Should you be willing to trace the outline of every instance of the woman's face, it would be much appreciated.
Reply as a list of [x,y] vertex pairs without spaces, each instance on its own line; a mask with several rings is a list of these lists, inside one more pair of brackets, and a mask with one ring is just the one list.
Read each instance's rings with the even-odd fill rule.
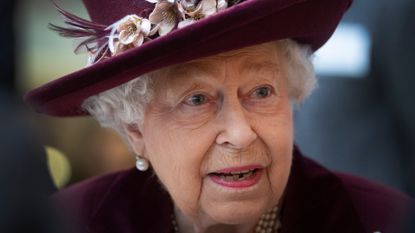
[[218,223],[237,224],[258,219],[264,212],[277,204],[285,188],[290,171],[293,141],[292,116],[283,69],[276,44],[269,43],[218,55],[169,68],[159,74],[162,76],[155,81],[153,101],[147,106],[144,123],[140,128],[140,133],[130,134],[130,140],[135,151],[149,160],[157,175],[172,197],[176,206],[186,217],[197,219],[202,217]]

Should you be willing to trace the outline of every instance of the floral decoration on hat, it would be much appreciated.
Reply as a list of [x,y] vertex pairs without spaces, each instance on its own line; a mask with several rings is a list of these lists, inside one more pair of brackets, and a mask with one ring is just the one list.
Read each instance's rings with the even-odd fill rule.
[[200,1],[200,2],[196,4],[196,1],[186,1],[186,0],[182,2],[183,10],[187,18],[180,22],[178,25],[179,28],[186,26],[195,22],[199,20],[214,14],[217,12],[227,8],[228,4],[226,0],[208,0]]
[[158,29],[158,33],[161,37],[173,30],[180,20],[184,18],[184,14],[182,9],[180,6],[182,2],[176,1],[158,0],[146,0],[149,2],[156,4],[153,12],[149,15],[149,19],[152,24],[157,25]]
[[163,36],[176,29],[185,27],[234,5],[238,4],[242,0],[145,0],[148,2],[155,4],[153,9],[148,18],[141,17],[135,14],[128,15],[110,25],[105,25],[96,23],[83,19],[64,10],[59,7],[54,3],[59,12],[63,15],[65,22],[69,27],[67,28],[51,24],[49,25],[52,30],[57,31],[62,37],[77,38],[83,38],[73,52],[78,53],[85,49],[89,54],[88,65],[94,64],[104,59],[112,57],[132,48],[135,48],[150,40]]
[[[137,47],[144,43],[144,38],[150,35],[151,25],[150,21],[148,19],[142,18],[136,15],[128,15],[121,20],[120,20],[116,26],[114,26],[109,38],[109,49],[113,55],[126,50],[131,47]],[[117,33],[118,35],[118,41],[114,43],[114,39]]]

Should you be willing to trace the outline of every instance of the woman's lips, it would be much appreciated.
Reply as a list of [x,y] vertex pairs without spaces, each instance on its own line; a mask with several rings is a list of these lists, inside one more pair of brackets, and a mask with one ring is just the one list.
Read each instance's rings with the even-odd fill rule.
[[263,170],[263,166],[252,165],[251,166],[237,167],[227,168],[216,171],[208,174],[213,182],[219,185],[227,187],[236,188],[245,188],[250,187],[256,184],[260,180]]

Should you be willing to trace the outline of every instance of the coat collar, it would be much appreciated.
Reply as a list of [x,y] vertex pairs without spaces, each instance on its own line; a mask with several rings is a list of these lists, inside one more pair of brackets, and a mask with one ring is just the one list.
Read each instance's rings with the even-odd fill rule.
[[284,202],[282,206],[282,233],[311,233],[316,232],[321,233],[330,232],[343,233],[348,233],[352,232],[356,233],[365,232],[363,225],[355,208],[349,193],[343,183],[337,175],[302,155],[299,149],[296,146],[294,149],[293,164],[288,184],[285,191]]
[[[352,200],[341,181],[336,175],[312,161],[302,156],[301,152],[295,146],[293,160],[293,164],[282,207],[282,233],[297,233],[352,232],[356,233],[365,232],[363,226],[353,205]],[[173,205],[170,197],[158,181],[152,171],[141,173],[134,169],[120,173],[107,191],[103,194],[95,213],[90,221],[89,228],[91,232],[108,233],[112,232],[135,233],[172,233],[171,215],[173,211]]]
[[135,169],[131,169],[127,171],[120,173],[107,191],[103,195],[99,205],[88,226],[90,232],[109,233],[119,232],[126,233],[172,233],[171,215],[173,212],[173,206],[169,194],[165,191],[152,171],[140,172]]

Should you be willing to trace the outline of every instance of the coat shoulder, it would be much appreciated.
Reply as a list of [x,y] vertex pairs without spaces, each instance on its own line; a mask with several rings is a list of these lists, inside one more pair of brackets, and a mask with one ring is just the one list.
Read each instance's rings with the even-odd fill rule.
[[366,227],[368,232],[375,232],[380,230],[378,229],[388,229],[392,232],[400,232],[400,227],[404,226],[406,219],[410,212],[414,207],[414,200],[407,195],[398,191],[380,184],[353,175],[342,173],[336,173],[348,193],[357,212],[362,222]]
[[127,171],[118,172],[96,177],[89,178],[85,180],[65,188],[55,193],[50,197],[54,205],[58,208],[59,212],[68,212],[64,215],[72,214],[68,216],[78,216],[75,220],[83,219],[87,220],[93,216],[94,212],[99,206],[99,201],[106,195],[107,191],[111,189],[112,184],[114,184],[120,177],[124,175]]
[[290,180],[289,180],[283,208],[283,220],[282,224],[285,229],[284,233],[301,232],[332,232],[345,233],[354,232],[358,233],[393,232],[405,232],[403,229],[409,218],[411,209],[413,209],[414,203],[413,199],[400,192],[368,180],[362,178],[347,174],[335,172],[304,156],[297,150],[294,157]]
[[89,179],[73,185],[58,192],[52,196],[52,200],[58,208],[59,213],[65,222],[76,228],[73,232],[91,233],[92,232],[106,233],[113,232],[137,232],[138,227],[144,232],[151,232],[150,229],[157,229],[153,232],[167,232],[170,226],[169,224],[159,224],[155,219],[168,223],[170,222],[171,206],[170,196],[166,193],[151,169],[145,172],[140,172],[134,168],[130,169]]

